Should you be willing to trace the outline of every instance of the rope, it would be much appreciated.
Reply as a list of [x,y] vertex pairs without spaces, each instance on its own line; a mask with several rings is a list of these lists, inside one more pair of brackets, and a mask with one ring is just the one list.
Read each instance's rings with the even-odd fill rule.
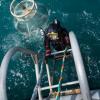
[[58,90],[56,98],[56,100],[60,100],[60,93],[61,89],[62,77],[64,69],[64,65],[66,54],[65,55],[66,50],[65,48],[63,59],[62,61],[62,65],[61,70],[60,77],[58,85]]

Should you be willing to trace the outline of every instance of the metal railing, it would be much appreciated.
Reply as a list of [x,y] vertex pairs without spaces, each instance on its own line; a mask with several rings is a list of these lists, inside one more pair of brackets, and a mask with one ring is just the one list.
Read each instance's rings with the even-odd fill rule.
[[69,34],[70,40],[72,51],[73,56],[75,64],[76,70],[78,76],[80,87],[81,92],[83,99],[84,100],[91,100],[90,92],[87,78],[84,65],[83,62],[83,61],[79,47],[76,37],[74,33],[75,32],[70,32]]
[[[30,50],[18,47],[16,47],[11,49],[6,53],[6,54],[3,59],[1,64],[0,71],[0,100],[7,100],[6,84],[7,71],[9,63],[11,58],[16,52],[20,52],[31,55],[33,58],[35,65],[36,74],[37,76],[36,77],[38,81],[39,75],[39,70],[37,58],[36,54],[32,51]],[[38,89],[39,97],[42,98],[41,95],[41,94]]]

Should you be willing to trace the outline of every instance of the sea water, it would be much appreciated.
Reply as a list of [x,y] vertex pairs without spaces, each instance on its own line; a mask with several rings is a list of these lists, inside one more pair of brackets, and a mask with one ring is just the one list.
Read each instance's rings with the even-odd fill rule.
[[[43,3],[48,10],[49,22],[53,21],[55,17],[56,18],[60,21],[62,26],[66,28],[69,31],[74,31],[79,43],[83,58],[87,75],[89,83],[90,88],[93,89],[100,89],[100,0],[49,0],[38,0],[38,2]],[[34,64],[31,59],[30,55],[25,55],[21,53],[17,53],[17,54],[13,56],[9,65],[9,68],[7,76],[7,84],[8,100],[29,100],[32,94],[33,89],[36,83]],[[10,48],[18,46],[30,49],[37,53],[43,51],[43,38],[38,31],[38,30],[35,31],[32,37],[28,37],[19,33],[14,27],[14,22],[13,18],[10,13],[9,7],[12,0],[0,0],[0,63],[6,53]],[[70,59],[66,60],[65,67],[63,75],[64,79],[63,82],[68,82],[77,80],[77,76],[74,64],[72,58],[68,58]],[[57,61],[56,64],[54,74],[55,79],[54,84],[58,83],[61,65],[61,62]],[[48,85],[47,76],[45,71],[42,80],[42,86],[47,85]],[[50,70],[54,70],[51,64],[53,60],[51,58],[50,69]],[[42,57],[41,56],[39,62],[41,62]],[[65,88],[68,89],[68,88],[69,87]]]

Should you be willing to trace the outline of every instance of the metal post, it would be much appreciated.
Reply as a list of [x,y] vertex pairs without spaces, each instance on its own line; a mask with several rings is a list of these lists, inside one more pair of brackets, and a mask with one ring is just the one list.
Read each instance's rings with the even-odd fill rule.
[[[39,72],[39,68],[38,63],[37,55],[35,55],[35,69],[37,82],[38,82],[40,76]],[[39,85],[38,90],[39,100],[42,100],[41,89]]]
[[52,93],[52,87],[50,75],[49,67],[47,63],[46,62],[46,67],[48,79],[50,89],[50,93]]
[[82,58],[79,47],[78,43],[75,36],[73,32],[70,32],[69,34],[71,46],[72,47],[72,51],[74,60],[77,73],[79,81],[80,86],[83,99],[84,100],[91,100],[89,87],[87,78],[84,66]]

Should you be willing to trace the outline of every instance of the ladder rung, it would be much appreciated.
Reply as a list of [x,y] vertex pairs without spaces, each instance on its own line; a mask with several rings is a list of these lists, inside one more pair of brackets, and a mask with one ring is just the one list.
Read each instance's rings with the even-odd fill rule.
[[[59,60],[63,58],[63,55],[59,55],[54,57],[56,58],[54,59]],[[70,57],[71,55],[72,54],[68,54],[67,56],[66,54],[66,58]]]
[[[72,82],[64,83],[60,86],[65,86],[77,84],[80,82],[78,81],[74,81]],[[57,85],[52,85],[50,88],[49,86],[41,88],[42,91],[45,90],[52,88],[57,88],[58,87],[58,83]]]
[[[64,96],[68,95],[79,94],[81,93],[80,89],[74,89],[72,90],[61,91],[60,93],[60,96]],[[55,96],[59,93],[57,92],[53,92],[52,95]]]
[[[64,51],[66,50],[61,50],[63,51],[54,52],[49,55],[50,56],[56,55],[62,53],[66,52]],[[72,50],[73,49],[68,49],[67,52],[71,52]]]

